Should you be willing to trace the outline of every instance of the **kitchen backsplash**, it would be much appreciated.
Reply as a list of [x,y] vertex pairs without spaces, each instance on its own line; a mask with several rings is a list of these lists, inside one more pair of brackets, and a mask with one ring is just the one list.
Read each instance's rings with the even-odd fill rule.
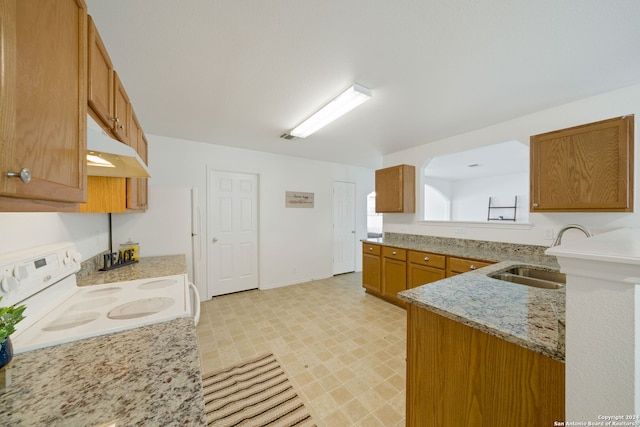
[[384,232],[384,243],[392,245],[395,243],[405,246],[438,246],[459,248],[469,252],[477,251],[482,253],[493,252],[504,254],[512,254],[518,258],[527,257],[546,257],[556,259],[543,253],[549,248],[544,246],[476,240],[409,234]]
[[77,281],[87,276],[96,271],[100,270],[104,265],[104,255],[108,254],[110,251],[107,250],[103,252],[82,262],[80,271],[76,275]]

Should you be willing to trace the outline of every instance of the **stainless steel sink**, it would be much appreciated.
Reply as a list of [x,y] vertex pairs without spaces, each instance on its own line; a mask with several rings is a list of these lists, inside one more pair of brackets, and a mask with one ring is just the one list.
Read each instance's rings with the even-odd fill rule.
[[566,276],[564,273],[548,271],[529,267],[516,267],[506,271],[506,273],[538,279],[555,282],[557,283],[566,284]]
[[566,283],[566,275],[558,272],[552,272],[529,267],[516,267],[500,273],[494,274],[489,276],[497,279],[519,284],[534,287],[548,289],[561,289]]

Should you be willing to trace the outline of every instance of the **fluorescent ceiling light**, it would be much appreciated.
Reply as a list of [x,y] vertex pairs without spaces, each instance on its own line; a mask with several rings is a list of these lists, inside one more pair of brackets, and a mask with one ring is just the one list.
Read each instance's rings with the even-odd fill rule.
[[316,131],[325,126],[346,113],[371,98],[372,94],[371,90],[363,86],[354,83],[353,85],[296,127],[289,133],[296,137],[305,138]]

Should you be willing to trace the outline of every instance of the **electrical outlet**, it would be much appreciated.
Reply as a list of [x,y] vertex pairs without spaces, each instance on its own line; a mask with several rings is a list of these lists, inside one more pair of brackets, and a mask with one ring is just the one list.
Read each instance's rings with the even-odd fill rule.
[[547,240],[553,240],[554,238],[554,232],[553,228],[546,228],[545,231],[544,238]]

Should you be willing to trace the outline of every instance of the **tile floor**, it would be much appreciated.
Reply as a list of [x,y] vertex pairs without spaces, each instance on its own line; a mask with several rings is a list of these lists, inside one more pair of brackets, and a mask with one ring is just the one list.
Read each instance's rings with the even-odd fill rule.
[[350,273],[325,279],[264,291],[257,290],[222,296],[203,302],[201,320],[197,328],[203,372],[216,370],[265,353],[273,353],[283,366],[318,426],[405,426],[406,310],[363,293],[360,273]]

